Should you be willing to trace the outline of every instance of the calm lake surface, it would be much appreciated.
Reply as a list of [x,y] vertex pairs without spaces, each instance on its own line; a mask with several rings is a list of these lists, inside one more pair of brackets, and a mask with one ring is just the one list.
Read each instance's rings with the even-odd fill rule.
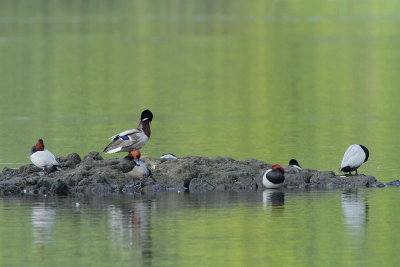
[[386,204],[400,202],[400,195],[397,188],[378,189],[319,191],[284,191],[270,190],[247,193],[226,193],[220,192],[196,194],[183,194],[176,191],[138,198],[131,196],[112,196],[101,198],[18,197],[0,199],[0,260],[2,266],[142,266],[334,266],[395,266],[400,259],[398,248],[400,234],[396,227],[400,218],[400,206]]
[[[304,168],[338,171],[344,151],[350,144],[359,143],[368,147],[371,153],[369,161],[360,168],[360,172],[377,177],[382,183],[398,178],[399,171],[400,63],[400,2],[392,0],[285,1],[161,0],[147,1],[63,0],[11,1],[0,0],[0,143],[0,167],[18,167],[29,162],[28,150],[39,138],[43,138],[48,149],[59,157],[76,151],[82,156],[92,151],[102,151],[113,134],[136,127],[141,110],[148,108],[154,112],[151,141],[141,150],[143,155],[158,157],[166,152],[181,156],[192,155],[232,157],[239,160],[254,158],[271,163],[287,164],[290,158],[296,158]],[[180,194],[173,192],[142,198],[127,196],[81,199],[46,197],[4,198],[0,200],[0,265],[119,265],[193,266],[296,265],[313,266],[394,265],[398,263],[399,235],[394,226],[399,220],[399,191],[395,188],[314,192],[293,191],[240,194]],[[104,155],[105,159],[124,155]]]

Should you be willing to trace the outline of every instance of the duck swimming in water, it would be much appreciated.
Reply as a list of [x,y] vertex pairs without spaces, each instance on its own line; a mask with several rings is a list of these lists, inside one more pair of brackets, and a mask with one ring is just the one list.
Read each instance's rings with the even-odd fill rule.
[[263,177],[262,182],[264,186],[264,187],[272,189],[279,188],[282,186],[285,180],[284,174],[284,170],[279,164],[275,164],[263,174]]
[[150,137],[151,133],[150,124],[153,118],[153,113],[149,110],[144,110],[141,114],[140,121],[136,129],[127,130],[109,138],[114,140],[105,148],[103,152],[110,154],[120,152],[129,152],[133,149],[141,149],[148,141]]
[[344,155],[342,161],[340,169],[341,172],[347,172],[351,174],[352,171],[356,171],[356,175],[357,173],[358,175],[357,170],[363,163],[368,161],[369,155],[369,151],[365,146],[358,144],[354,144],[349,146]]
[[33,164],[38,167],[44,170],[51,170],[58,166],[59,166],[59,161],[58,163],[54,155],[49,151],[45,149],[44,143],[42,139],[39,139],[37,143],[30,150],[30,159]]

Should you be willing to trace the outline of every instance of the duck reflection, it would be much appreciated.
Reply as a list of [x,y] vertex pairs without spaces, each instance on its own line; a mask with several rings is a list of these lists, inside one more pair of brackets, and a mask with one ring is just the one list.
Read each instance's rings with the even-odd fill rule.
[[127,248],[130,247],[136,247],[135,251],[139,252],[138,258],[141,258],[144,263],[153,256],[151,254],[152,249],[150,219],[151,208],[153,207],[153,202],[151,201],[144,202],[136,202],[131,205],[122,207],[115,205],[108,206],[109,227],[113,237],[113,242],[118,246]]
[[31,214],[31,219],[33,238],[35,244],[42,245],[48,243],[52,241],[52,237],[53,227],[55,223],[56,219],[56,212],[54,208],[45,205],[45,203],[40,203],[33,207]]
[[280,207],[281,208],[283,207],[285,199],[285,194],[283,191],[272,189],[265,189],[263,192],[263,204],[265,208],[269,207],[276,208]]
[[369,207],[368,203],[362,194],[361,194],[355,189],[350,189],[343,192],[341,198],[342,209],[344,218],[344,222],[347,228],[352,235],[357,235],[359,236],[364,234],[364,230],[368,221]]
[[129,226],[129,220],[123,218],[127,216],[123,213],[122,209],[114,205],[110,205],[107,207],[109,220],[109,226],[110,230],[113,235],[113,241],[116,245],[120,245],[123,246],[128,243],[128,245],[132,237],[132,230]]

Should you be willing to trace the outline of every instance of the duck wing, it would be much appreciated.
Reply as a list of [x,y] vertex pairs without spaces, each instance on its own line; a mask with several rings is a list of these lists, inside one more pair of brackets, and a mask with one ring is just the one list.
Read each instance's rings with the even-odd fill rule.
[[116,137],[129,135],[140,132],[140,130],[136,128],[134,129],[126,130],[120,133],[110,137],[109,139],[114,140]]
[[[148,140],[148,138],[143,131],[134,131],[134,132],[130,132],[130,134],[122,135],[116,135],[111,143],[105,148],[103,152],[110,153],[125,152],[129,152],[132,148],[138,149],[142,148]],[[122,132],[122,133],[126,133],[129,131],[124,131],[126,132]]]

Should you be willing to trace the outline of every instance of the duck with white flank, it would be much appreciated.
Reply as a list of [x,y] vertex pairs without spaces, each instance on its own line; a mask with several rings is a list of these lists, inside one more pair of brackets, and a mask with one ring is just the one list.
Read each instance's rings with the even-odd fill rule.
[[299,170],[302,170],[302,167],[301,167],[296,159],[291,159],[289,162],[289,166],[291,166]]
[[264,187],[272,189],[279,188],[282,186],[285,180],[284,174],[284,170],[279,164],[275,164],[263,174],[263,177],[262,182],[264,186]]
[[150,170],[145,163],[141,160],[140,159],[141,155],[140,151],[136,149],[132,149],[129,153],[124,159],[125,160],[132,161],[133,159],[134,163],[133,168],[128,171],[127,174],[135,178],[143,178],[148,177],[152,174]]
[[30,159],[33,164],[38,167],[44,170],[51,170],[57,167],[59,164],[56,159],[54,155],[49,151],[45,149],[44,148],[44,143],[42,139],[39,139],[36,145],[33,146],[30,150]]
[[144,110],[141,114],[139,125],[135,129],[127,130],[109,138],[113,140],[104,150],[104,152],[109,154],[113,153],[122,152],[129,152],[133,149],[140,149],[146,144],[150,137],[151,133],[150,124],[153,118],[153,113],[149,110]]
[[358,175],[357,170],[363,163],[368,161],[369,155],[369,151],[365,146],[358,144],[354,144],[349,146],[344,155],[343,158],[340,169],[341,172],[347,172],[351,174],[352,171],[356,171],[356,175],[357,173]]

